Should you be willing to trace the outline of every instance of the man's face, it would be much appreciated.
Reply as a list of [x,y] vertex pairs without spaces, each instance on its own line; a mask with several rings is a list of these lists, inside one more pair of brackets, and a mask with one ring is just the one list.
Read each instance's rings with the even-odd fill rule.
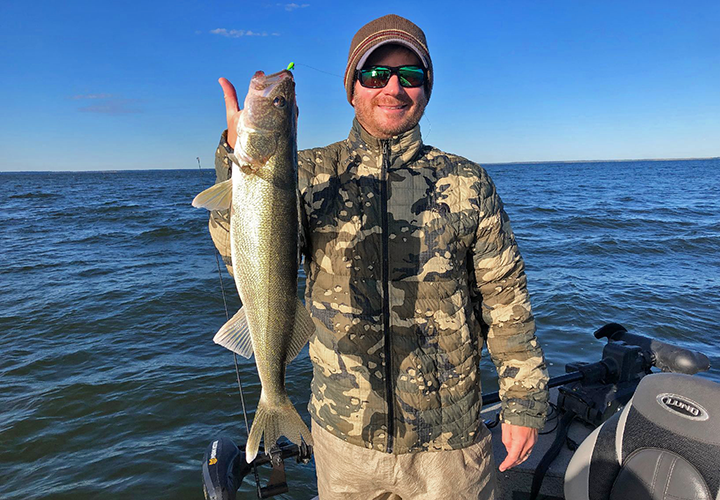
[[[386,87],[377,89],[363,87],[356,79],[352,103],[355,109],[357,119],[367,132],[379,139],[387,139],[402,133],[415,127],[422,116],[427,103],[424,86],[413,88],[405,88],[400,85],[397,75],[392,75]],[[423,66],[416,54],[407,48],[396,45],[387,45],[380,47],[373,52],[365,64],[365,68],[372,66],[395,66],[412,65]]]

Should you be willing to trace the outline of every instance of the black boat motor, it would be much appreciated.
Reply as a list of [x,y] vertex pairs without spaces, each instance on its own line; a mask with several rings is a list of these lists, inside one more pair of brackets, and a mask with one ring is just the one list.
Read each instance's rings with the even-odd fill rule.
[[[297,463],[308,463],[312,455],[312,447],[304,443],[298,446],[283,440],[279,441],[268,453],[260,453],[251,463],[247,463],[244,450],[235,445],[233,441],[226,437],[220,437],[210,443],[204,455],[202,471],[204,496],[206,500],[235,500],[237,492],[245,476],[253,471],[255,481],[257,498],[261,499],[268,498],[287,492],[288,488],[285,471],[284,460],[295,457]],[[261,486],[257,468],[263,465],[271,465],[271,470],[266,486]]]
[[[202,472],[203,476],[203,487],[206,500],[234,500],[241,481],[250,469],[250,465],[245,462],[244,455],[229,438],[222,437],[215,440],[209,445],[204,455]],[[247,470],[239,470],[245,466]]]
[[565,475],[564,493],[566,500],[720,500],[720,384],[702,378],[676,373],[657,373],[642,378],[630,403],[595,430],[584,440],[571,459]]

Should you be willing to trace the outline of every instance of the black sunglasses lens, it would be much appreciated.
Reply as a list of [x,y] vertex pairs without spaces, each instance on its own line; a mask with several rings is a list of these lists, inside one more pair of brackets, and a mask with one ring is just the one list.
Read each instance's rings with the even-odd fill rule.
[[376,66],[370,68],[359,70],[359,80],[362,86],[369,88],[382,88],[387,85],[392,75],[396,74],[402,87],[410,88],[419,87],[423,85],[425,81],[425,70],[417,66],[402,66],[398,68]]
[[362,86],[370,88],[381,88],[386,86],[391,76],[391,72],[388,68],[376,67],[360,70],[360,82]]

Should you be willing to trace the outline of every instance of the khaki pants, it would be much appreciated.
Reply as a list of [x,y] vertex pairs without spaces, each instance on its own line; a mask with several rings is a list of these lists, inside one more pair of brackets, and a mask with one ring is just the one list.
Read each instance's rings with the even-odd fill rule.
[[490,433],[483,424],[476,443],[463,449],[455,450],[411,453],[394,455],[349,444],[323,429],[313,421],[312,430],[319,496],[320,500],[417,500],[451,499],[494,500],[496,480]]

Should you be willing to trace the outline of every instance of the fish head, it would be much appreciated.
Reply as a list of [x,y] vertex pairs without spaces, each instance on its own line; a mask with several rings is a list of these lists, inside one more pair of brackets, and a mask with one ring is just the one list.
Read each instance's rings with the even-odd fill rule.
[[291,72],[286,70],[273,74],[267,76],[261,71],[256,72],[251,80],[241,117],[238,123],[235,154],[250,167],[256,169],[265,164],[277,152],[281,137],[295,137],[297,118],[297,107],[295,97],[295,83]]

